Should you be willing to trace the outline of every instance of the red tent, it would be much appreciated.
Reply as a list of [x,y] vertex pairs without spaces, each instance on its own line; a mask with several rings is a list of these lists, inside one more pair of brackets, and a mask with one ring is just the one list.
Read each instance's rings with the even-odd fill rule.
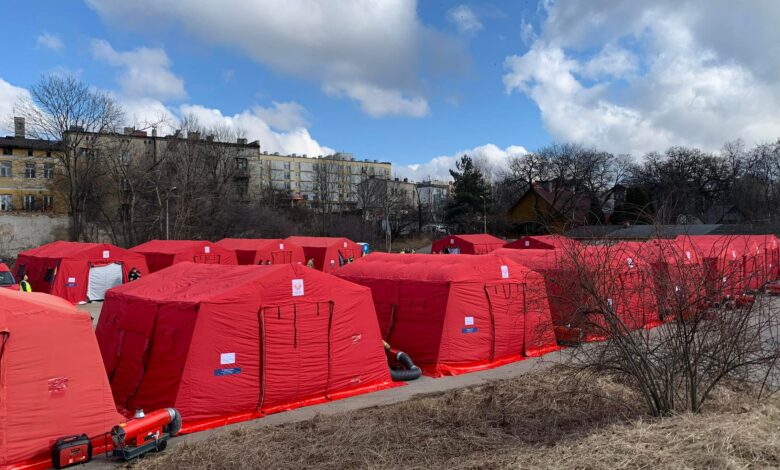
[[736,243],[733,236],[706,235],[702,236],[696,236],[680,235],[675,239],[679,242],[686,243],[694,247],[706,273],[705,282],[708,295],[713,301],[718,301],[724,298],[734,298],[743,294],[746,288],[745,277],[745,255],[743,251],[745,247],[745,243]]
[[530,356],[538,356],[557,348],[542,277],[505,258],[496,256],[455,257],[432,255],[410,255],[376,253],[364,259],[337,270],[335,275],[371,288],[381,329],[385,338],[393,347],[406,352],[429,375],[455,374],[492,367]]
[[225,238],[215,243],[224,248],[235,251],[239,265],[276,264],[306,263],[306,261],[302,247],[290,242],[280,239],[247,239]]
[[20,280],[27,275],[33,291],[49,293],[63,298],[73,303],[84,302],[90,300],[103,300],[106,290],[125,282],[131,269],[136,267],[143,275],[148,273],[146,261],[143,256],[110,244],[58,241],[20,253],[16,262],[16,278]]
[[117,412],[92,328],[92,319],[64,300],[41,293],[22,293],[0,288],[0,408],[0,468],[48,468],[51,461],[51,446],[59,438],[76,434],[88,434],[96,445],[104,442],[103,435],[125,419]]
[[134,247],[131,251],[142,254],[146,259],[150,272],[155,272],[177,263],[184,262],[190,262],[204,264],[219,264],[234,265],[238,264],[236,254],[233,250],[222,247],[208,241],[176,240],[152,240]]
[[664,239],[652,239],[640,245],[637,251],[651,266],[656,289],[659,308],[694,313],[707,304],[706,277],[703,264],[697,251],[688,238],[676,240]]
[[363,256],[363,252],[361,246],[351,240],[346,238],[330,237],[313,237],[291,236],[284,241],[293,243],[303,248],[306,261],[313,259],[315,268],[324,272],[331,272],[336,268],[344,265],[348,263],[350,259],[355,260]]
[[[556,336],[560,341],[595,341],[604,339],[615,326],[605,323],[600,312],[605,308],[613,308],[621,322],[628,329],[649,327],[657,323],[658,317],[653,288],[652,276],[648,266],[636,256],[604,246],[582,246],[579,250],[570,252],[555,250],[526,249],[522,250],[504,249],[498,250],[493,254],[505,256],[543,275],[549,299]],[[582,287],[586,281],[596,294],[590,293]],[[600,305],[602,299],[608,305]]]
[[555,235],[546,235],[542,236],[524,236],[513,242],[504,245],[505,248],[520,249],[562,249],[579,246],[581,244],[577,241],[563,236]]
[[446,252],[452,254],[475,254],[477,255],[489,253],[496,249],[503,247],[506,242],[503,240],[488,234],[470,234],[466,235],[449,235],[433,242],[431,249],[432,253],[441,253]]
[[98,323],[96,333],[117,405],[121,409],[154,409],[172,406],[181,412],[187,432],[254,418],[266,413],[393,386],[369,290],[365,288],[299,265],[251,266],[233,266],[181,263],[109,292]]

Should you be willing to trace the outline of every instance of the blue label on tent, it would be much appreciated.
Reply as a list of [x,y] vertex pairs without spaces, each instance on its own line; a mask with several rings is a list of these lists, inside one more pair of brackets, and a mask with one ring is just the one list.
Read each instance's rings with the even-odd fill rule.
[[462,328],[462,333],[465,334],[475,333],[479,330],[478,329],[477,327],[472,327],[468,328]]
[[241,372],[241,368],[240,367],[237,367],[233,368],[229,368],[215,369],[214,371],[214,375],[217,376],[233,375],[242,373]]
[[74,281],[74,283],[66,283],[66,287],[75,287],[77,285]]

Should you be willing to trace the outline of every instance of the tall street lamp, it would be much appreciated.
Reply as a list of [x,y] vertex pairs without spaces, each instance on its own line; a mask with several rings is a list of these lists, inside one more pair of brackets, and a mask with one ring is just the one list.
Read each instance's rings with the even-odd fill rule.
[[480,196],[483,202],[483,233],[487,234],[487,229],[486,210],[486,200],[485,196]]

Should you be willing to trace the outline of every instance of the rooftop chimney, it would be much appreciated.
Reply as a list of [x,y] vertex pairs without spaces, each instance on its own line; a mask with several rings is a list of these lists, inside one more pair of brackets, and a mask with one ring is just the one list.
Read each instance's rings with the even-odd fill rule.
[[246,145],[247,143],[247,139],[245,138],[238,138],[237,140],[237,144],[242,145]]
[[21,117],[14,117],[14,126],[15,134],[14,134],[16,138],[26,138],[25,122],[25,118]]
[[126,135],[130,135],[133,133],[134,129],[133,127],[124,127],[124,134]]
[[156,127],[152,129],[152,137],[157,137],[157,129]]
[[188,134],[188,139],[193,140],[200,140],[200,133],[196,131],[189,131]]
[[213,142],[214,140],[214,135],[207,135],[206,137],[206,141],[209,142]]

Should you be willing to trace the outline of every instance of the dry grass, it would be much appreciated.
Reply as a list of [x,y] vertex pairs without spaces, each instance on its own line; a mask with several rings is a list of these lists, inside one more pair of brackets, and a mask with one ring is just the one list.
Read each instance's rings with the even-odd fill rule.
[[307,422],[255,429],[240,429],[220,433],[206,444],[186,445],[134,464],[137,470],[180,468],[217,469],[270,468],[286,469],[409,468],[595,468],[763,468],[780,466],[780,400],[775,399],[759,404],[746,398],[745,392],[723,386],[703,415],[685,415],[662,419],[649,419],[626,403],[639,403],[638,398],[628,387],[608,377],[592,377],[584,388],[561,367],[513,379],[427,397],[395,405],[316,418]]

